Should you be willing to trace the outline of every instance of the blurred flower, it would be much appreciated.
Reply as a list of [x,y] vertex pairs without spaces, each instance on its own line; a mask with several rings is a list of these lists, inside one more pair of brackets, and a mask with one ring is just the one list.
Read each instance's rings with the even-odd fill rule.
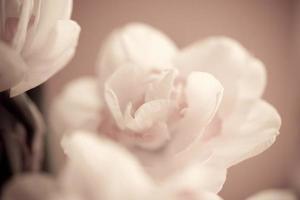
[[94,135],[88,134],[81,131],[76,131],[73,135],[64,139],[63,144],[65,151],[69,158],[68,163],[58,178],[50,177],[46,175],[23,175],[16,178],[4,189],[3,200],[38,200],[42,199],[47,200],[98,200],[102,199],[109,200],[148,200],[196,200],[222,200],[214,194],[197,190],[190,191],[188,187],[181,190],[172,190],[166,187],[157,185],[147,175],[134,157],[120,147],[104,139],[101,139]]
[[146,25],[140,24],[131,24],[113,32],[106,42],[100,53],[98,78],[86,77],[78,79],[68,85],[61,95],[57,98],[51,111],[51,119],[54,131],[58,133],[68,132],[73,129],[80,128],[95,131],[116,141],[127,147],[132,153],[138,157],[149,174],[160,182],[168,182],[175,187],[182,187],[188,178],[190,185],[217,193],[224,183],[227,168],[262,152],[272,144],[278,134],[281,123],[280,117],[275,109],[261,98],[266,82],[265,68],[261,62],[249,54],[242,46],[232,39],[221,37],[213,37],[196,43],[180,51],[163,33]]
[[80,30],[78,24],[70,19],[72,8],[72,0],[0,0],[0,7],[1,11],[0,18],[0,77],[0,91],[11,89],[11,96],[15,96],[24,92],[42,83],[63,67],[72,57],[75,51]]
[[262,191],[246,199],[247,200],[297,200],[297,198],[294,193],[289,190],[277,189],[272,189],[268,190]]

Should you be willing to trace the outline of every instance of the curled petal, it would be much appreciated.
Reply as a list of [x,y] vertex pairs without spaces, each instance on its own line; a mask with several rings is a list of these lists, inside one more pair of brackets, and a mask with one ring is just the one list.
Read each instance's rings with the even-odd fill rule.
[[254,98],[259,98],[262,94],[264,90],[266,82],[266,76],[265,69],[262,63],[247,52],[245,48],[240,45],[239,43],[232,39],[224,37],[212,37],[187,47],[180,52],[178,54],[174,60],[175,64],[183,74],[188,74],[192,71],[199,71],[211,73],[221,82],[224,87],[224,97],[220,109],[220,114],[225,118],[232,110],[240,97]]
[[55,28],[56,24],[58,20],[68,20],[70,16],[72,8],[73,1],[71,0],[54,0],[48,1],[42,0],[39,9],[38,14],[39,12],[37,24],[34,25],[34,29],[29,33],[24,52],[25,57],[26,57],[31,54],[34,54],[40,51],[41,48],[45,47],[46,44],[49,37],[49,34],[51,34],[52,29]]
[[120,29],[115,30],[112,34],[107,40],[100,52],[98,65],[100,77],[100,81],[105,80],[121,65],[128,62],[136,64],[144,67],[149,69],[153,69],[170,68],[172,65],[171,60],[175,54],[177,50],[176,45],[166,36],[161,32],[147,25],[138,23],[132,23]]
[[170,69],[172,70],[168,70],[164,76],[159,80],[151,84],[146,92],[145,97],[145,102],[158,99],[169,99],[172,91],[174,82],[177,74],[175,73],[178,72],[174,69]]
[[11,90],[11,96],[15,96],[28,90],[42,83],[50,78],[54,74],[67,64],[74,55],[77,44],[80,28],[75,22],[71,21],[58,21],[57,25],[49,37],[47,41],[44,45],[42,49],[34,55],[25,58],[30,68],[28,69],[23,81],[16,86]]
[[157,123],[157,124],[153,126],[149,129],[145,131],[142,135],[142,137],[138,138],[137,141],[136,145],[146,149],[154,150],[157,149],[163,145],[170,139],[170,134],[167,125],[164,123]]
[[111,89],[107,88],[106,87],[105,94],[105,100],[108,107],[109,108],[112,115],[118,127],[122,130],[125,128],[123,115],[121,111],[120,104],[119,106],[119,101],[115,93]]
[[248,69],[244,71],[243,75],[239,81],[239,97],[242,98],[260,98],[262,95],[265,89],[266,83],[266,72],[264,64],[259,60],[258,59],[249,57],[246,64],[245,68],[247,68]]
[[40,50],[40,51],[33,54],[27,56],[26,59],[34,59],[34,57],[38,57],[39,59],[46,60],[53,60],[57,57],[61,55],[66,49],[70,48],[74,48],[77,44],[78,39],[80,31],[80,27],[79,26],[76,22],[69,20],[58,20],[54,28],[49,35],[48,39],[45,44],[47,46],[43,46]]
[[201,137],[203,130],[210,122],[214,116],[219,106],[222,99],[223,92],[223,88],[220,82],[211,75],[207,73],[197,72],[193,72],[188,78],[186,88],[187,108],[186,108],[184,116],[175,127],[172,133],[173,133],[172,140],[168,147],[170,152],[177,153],[183,150],[193,143],[197,138]]
[[156,123],[161,122],[165,122],[168,116],[170,108],[170,104],[168,100],[156,100],[148,102],[147,102],[140,107],[135,113],[134,118],[127,112],[127,117],[125,121],[127,127],[134,131],[139,132],[146,130],[150,128]]
[[219,136],[211,140],[210,146],[214,149],[214,152],[210,162],[218,166],[230,167],[231,166],[256,155],[264,151],[273,144],[279,132],[281,121],[280,117],[276,110],[268,103],[262,100],[247,101],[241,102],[232,115],[223,125],[222,132]]
[[0,43],[0,91],[3,91],[9,89],[18,83],[23,79],[25,72],[27,69],[27,67],[25,63],[21,57],[15,51],[5,44],[1,42]]
[[114,72],[105,83],[105,90],[112,90],[115,94],[119,102],[121,111],[124,111],[128,103],[131,102],[135,103],[135,101],[140,100],[142,100],[143,95],[146,87],[147,75],[145,71],[134,64],[126,64],[119,69]]

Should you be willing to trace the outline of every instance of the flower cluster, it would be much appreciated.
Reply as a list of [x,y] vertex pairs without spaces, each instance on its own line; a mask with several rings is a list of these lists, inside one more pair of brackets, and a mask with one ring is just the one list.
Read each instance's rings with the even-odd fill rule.
[[[2,200],[33,200],[37,199],[54,200],[119,200],[123,199],[138,200],[222,200],[218,195],[226,179],[227,170],[233,165],[259,154],[271,146],[279,133],[281,118],[275,109],[262,98],[266,83],[266,74],[264,64],[252,55],[235,40],[221,36],[208,38],[181,49],[163,33],[145,24],[133,23],[116,30],[109,36],[100,51],[97,65],[97,75],[80,78],[69,83],[53,104],[50,112],[51,130],[49,150],[53,169],[58,173],[56,177],[43,174],[31,174],[16,176],[4,189]],[[0,91],[9,90],[12,96],[20,94],[44,82],[67,63],[73,55],[77,44],[80,27],[70,19],[73,0],[0,0],[1,15],[0,19]],[[268,191],[249,198],[249,200],[264,200],[276,198],[294,200],[294,196],[285,191]]]
[[[113,32],[108,38],[100,52],[97,67],[98,77],[84,77],[70,83],[56,100],[51,110],[51,119],[54,131],[59,134],[70,135],[75,129],[81,129],[92,132],[117,142],[137,157],[146,171],[157,184],[175,188],[185,188],[195,193],[200,189],[216,193],[220,191],[225,181],[227,169],[237,163],[260,153],[269,147],[274,141],[279,132],[281,121],[277,111],[269,104],[260,98],[265,88],[266,78],[265,69],[261,61],[252,56],[238,43],[232,39],[224,37],[212,37],[196,43],[181,50],[161,32],[149,26],[142,24],[130,24]],[[58,138],[64,137],[58,134]]]

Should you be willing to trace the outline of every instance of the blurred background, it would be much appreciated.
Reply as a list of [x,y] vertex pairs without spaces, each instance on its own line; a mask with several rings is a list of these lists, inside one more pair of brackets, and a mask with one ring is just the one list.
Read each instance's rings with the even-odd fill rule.
[[274,145],[261,155],[246,161],[230,169],[227,181],[221,195],[224,199],[237,200],[242,199],[260,190],[271,188],[295,188],[297,180],[295,173],[297,164],[299,169],[298,182],[300,182],[300,91],[300,0],[252,0],[236,1],[230,0],[226,1],[206,0],[132,0],[128,1],[120,0],[74,0],[74,7],[73,18],[82,26],[82,31],[77,52],[71,63],[49,81],[45,87],[45,99],[48,105],[61,90],[64,84],[79,76],[94,74],[94,67],[99,47],[107,35],[115,28],[130,22],[145,22],[163,31],[173,39],[179,47],[183,47],[195,41],[214,35],[223,35],[233,37],[241,43],[251,52],[265,63],[268,73],[268,84],[264,97],[278,109],[283,119],[281,134]]

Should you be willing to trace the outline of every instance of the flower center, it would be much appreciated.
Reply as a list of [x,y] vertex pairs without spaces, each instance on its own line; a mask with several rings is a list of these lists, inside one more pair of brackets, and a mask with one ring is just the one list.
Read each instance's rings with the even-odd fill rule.
[[[166,71],[162,71],[159,73],[149,73],[143,76],[136,76],[135,79],[140,81],[134,82],[133,87],[139,87],[139,92],[132,92],[124,93],[124,90],[121,90],[119,84],[116,88],[116,82],[112,82],[112,89],[111,93],[116,93],[111,95],[106,101],[110,107],[111,116],[114,117],[109,121],[115,121],[115,128],[110,127],[110,130],[119,130],[116,132],[106,131],[106,135],[116,140],[121,141],[131,146],[136,146],[143,149],[150,150],[156,150],[164,146],[171,138],[172,128],[184,115],[184,111],[187,106],[186,104],[184,88],[185,84],[185,81],[178,78],[176,70],[170,70]],[[118,81],[118,79],[114,79],[113,81]],[[110,104],[114,101],[114,105]]]

